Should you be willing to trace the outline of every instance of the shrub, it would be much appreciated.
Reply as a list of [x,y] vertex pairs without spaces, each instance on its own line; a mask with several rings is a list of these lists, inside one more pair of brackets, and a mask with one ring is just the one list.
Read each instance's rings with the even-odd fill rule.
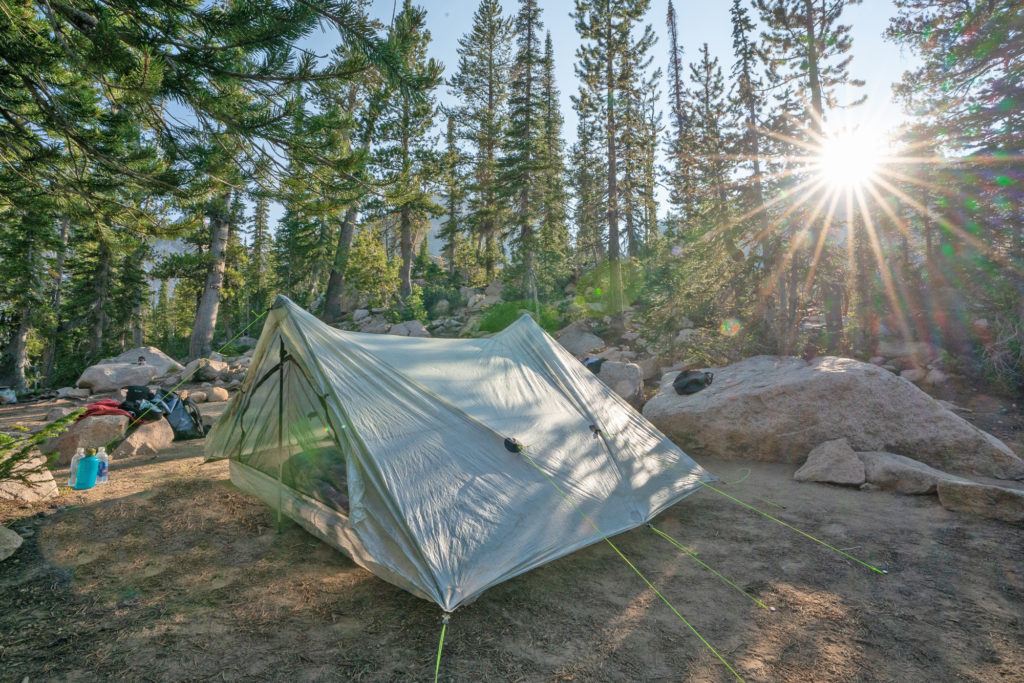
[[0,482],[16,481],[27,486],[32,486],[31,477],[44,469],[45,465],[34,467],[27,467],[23,464],[35,457],[34,450],[36,446],[49,439],[60,435],[84,413],[84,409],[80,409],[47,425],[36,433],[30,435],[14,437],[0,432]]
[[482,332],[498,332],[504,329],[520,317],[523,311],[529,313],[538,323],[542,328],[549,332],[553,332],[562,327],[563,320],[557,308],[550,305],[541,304],[539,315],[532,308],[532,302],[519,300],[499,303],[487,308],[479,328]]

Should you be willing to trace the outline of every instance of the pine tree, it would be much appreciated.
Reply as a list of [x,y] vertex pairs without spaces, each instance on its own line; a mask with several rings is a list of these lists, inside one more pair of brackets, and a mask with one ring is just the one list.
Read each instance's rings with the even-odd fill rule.
[[673,2],[669,0],[666,18],[670,42],[668,73],[670,124],[666,142],[666,152],[670,164],[665,174],[669,192],[669,202],[675,213],[669,220],[669,236],[677,240],[683,231],[682,225],[696,217],[695,183],[694,178],[696,166],[693,154],[694,144],[691,127],[691,118],[687,99],[683,58],[684,51],[678,40],[677,18]]
[[397,46],[404,67],[408,73],[408,86],[399,90],[383,106],[379,123],[378,144],[373,154],[372,164],[378,180],[387,187],[385,196],[375,199],[375,208],[381,216],[393,216],[397,221],[400,264],[400,295],[404,298],[412,293],[412,266],[417,243],[424,235],[429,217],[441,215],[444,209],[433,200],[433,189],[439,164],[433,152],[433,141],[429,135],[434,115],[434,91],[441,82],[442,65],[426,57],[431,34],[425,29],[425,11],[406,0],[390,31],[390,40]]
[[[619,97],[630,84],[622,82],[622,66],[635,44],[632,39],[634,29],[646,14],[650,0],[606,0],[600,3],[589,0],[576,0],[574,16],[578,33],[583,41],[577,52],[577,74],[592,96],[588,99],[578,98],[577,103],[590,107],[590,111],[580,112],[600,121],[600,130],[605,143],[607,252],[609,277],[607,309],[620,323],[624,302],[622,272],[621,268],[620,217],[621,212],[619,147],[621,132]],[[650,31],[649,25],[641,35]]]
[[501,161],[501,181],[502,191],[514,208],[510,221],[515,258],[515,270],[519,275],[521,293],[539,308],[537,271],[538,233],[541,216],[541,187],[544,135],[544,104],[541,86],[543,75],[543,55],[540,35],[543,25],[536,0],[520,0],[520,7],[514,21],[516,48],[511,74],[509,105],[509,124],[507,129],[504,157]]
[[458,146],[455,116],[449,115],[447,120],[446,141],[446,149],[443,161],[443,195],[446,214],[438,236],[443,240],[442,252],[449,275],[454,276],[458,271],[457,255],[461,254],[461,245],[464,236],[463,215],[465,196],[465,188],[463,167],[465,163],[462,153]]
[[493,280],[501,257],[500,233],[508,214],[508,203],[499,190],[498,161],[502,155],[508,121],[509,78],[511,67],[512,18],[503,16],[499,0],[482,0],[473,17],[473,25],[469,33],[459,39],[459,64],[450,84],[451,92],[460,104],[452,111],[458,123],[458,137],[470,143],[472,153],[467,202],[467,226],[476,239],[478,260],[483,264],[487,280]]
[[551,33],[546,34],[540,86],[542,102],[543,142],[540,162],[541,176],[538,280],[540,292],[545,295],[552,294],[569,273],[569,238],[566,216],[567,195],[565,185],[564,141],[562,137],[563,119],[560,108],[559,93],[555,77],[554,51]]

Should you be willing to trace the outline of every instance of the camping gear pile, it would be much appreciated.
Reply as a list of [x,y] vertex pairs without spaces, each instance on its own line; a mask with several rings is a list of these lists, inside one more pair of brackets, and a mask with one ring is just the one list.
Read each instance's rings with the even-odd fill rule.
[[611,536],[641,525],[715,478],[699,466],[526,315],[492,338],[438,339],[346,332],[326,325],[285,297],[278,297],[268,316],[246,379],[208,438],[206,449],[209,458],[228,458],[231,480],[344,553],[374,574],[449,611],[478,597],[485,589]]
[[192,401],[172,391],[158,393],[145,386],[132,386],[127,387],[125,400],[121,402],[111,399],[102,399],[89,404],[80,420],[88,417],[100,415],[127,415],[133,424],[163,419],[168,420],[177,441],[204,437],[206,430],[198,406]]

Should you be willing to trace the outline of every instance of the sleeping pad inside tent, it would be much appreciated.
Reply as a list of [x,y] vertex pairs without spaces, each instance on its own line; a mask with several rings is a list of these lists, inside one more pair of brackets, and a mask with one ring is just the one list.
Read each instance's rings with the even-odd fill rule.
[[527,314],[490,339],[433,339],[341,331],[327,325],[281,295],[269,313],[244,382],[208,438],[207,456],[228,459],[232,481],[343,552],[372,573],[449,611],[475,598],[489,587],[610,536],[642,524],[713,478],[540,328]]

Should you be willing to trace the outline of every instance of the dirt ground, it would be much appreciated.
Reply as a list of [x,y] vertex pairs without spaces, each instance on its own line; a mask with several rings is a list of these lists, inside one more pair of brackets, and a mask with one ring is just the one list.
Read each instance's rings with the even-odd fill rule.
[[[432,680],[441,616],[438,608],[378,579],[291,523],[278,530],[270,509],[231,486],[224,463],[202,464],[202,442],[187,442],[155,458],[113,462],[110,485],[85,492],[63,491],[58,501],[27,508],[0,502],[0,521],[28,536],[17,554],[0,564],[0,680],[286,680],[391,681]],[[1022,681],[1024,671],[1024,528],[947,512],[931,497],[908,497],[795,482],[789,465],[705,460],[701,463],[722,478],[721,489],[889,571],[886,576],[873,573],[706,489],[663,513],[654,523],[775,611],[761,608],[645,527],[612,539],[746,681]],[[500,585],[452,615],[440,670],[444,681],[725,681],[734,679],[691,631],[655,596],[609,546],[603,542]],[[1019,416],[997,407],[990,429],[1004,421],[1003,438],[1019,437]],[[31,406],[0,410],[0,427],[33,415]]]

